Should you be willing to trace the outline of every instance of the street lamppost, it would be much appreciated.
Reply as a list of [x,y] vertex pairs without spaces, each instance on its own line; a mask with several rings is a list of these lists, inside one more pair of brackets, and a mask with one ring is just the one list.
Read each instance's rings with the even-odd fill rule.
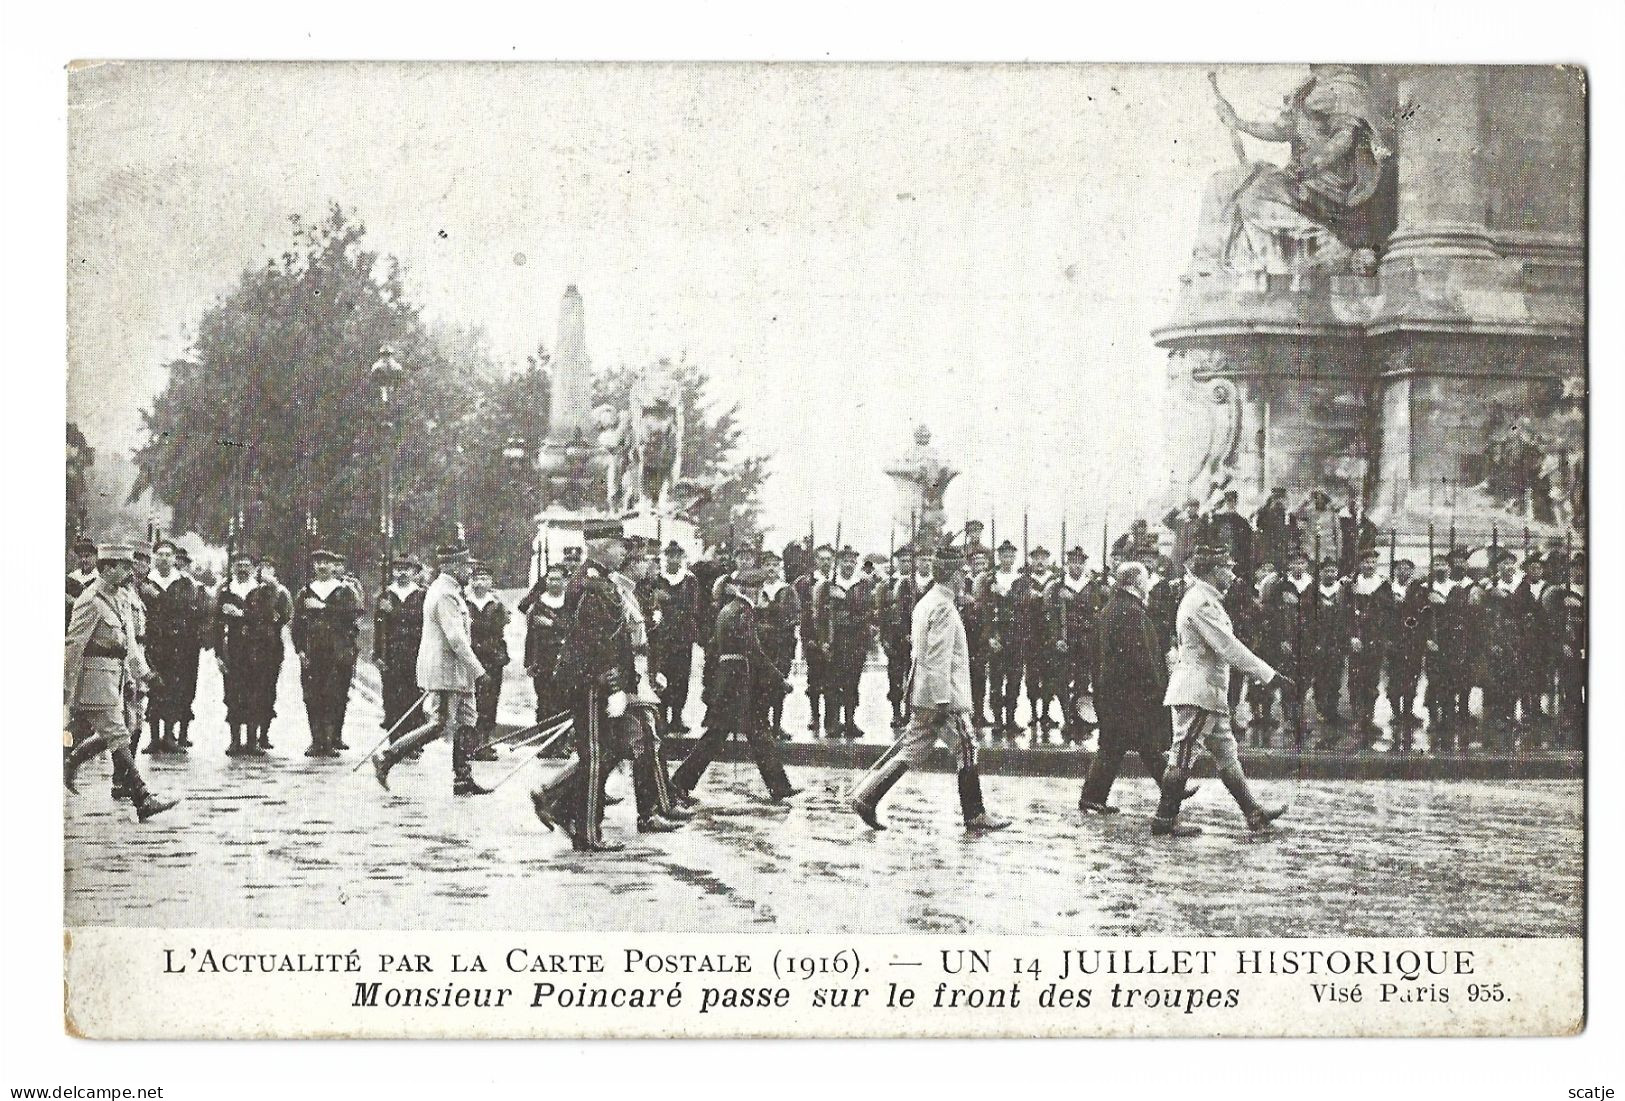
[[[530,460],[530,451],[526,440],[519,436],[509,436],[502,448],[501,457],[518,485],[524,487],[527,499],[534,503],[538,494],[536,484],[536,468]],[[540,550],[535,544],[536,530],[533,522],[526,527],[526,538],[533,544],[530,559],[539,577],[540,569]],[[527,512],[524,516],[534,515]]]
[[406,369],[395,357],[391,348],[385,344],[367,373],[379,392],[383,441],[380,445],[384,451],[380,477],[380,542],[382,584],[388,584],[393,547],[394,525],[394,468],[398,443],[399,420],[395,407],[394,400],[406,377]]

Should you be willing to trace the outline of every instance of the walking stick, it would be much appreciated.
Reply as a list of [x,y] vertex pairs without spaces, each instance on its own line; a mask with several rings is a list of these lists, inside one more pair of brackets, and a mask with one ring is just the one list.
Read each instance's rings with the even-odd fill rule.
[[385,733],[372,748],[359,758],[352,768],[352,773],[358,770],[365,763],[371,759],[372,755],[388,741],[408,718],[414,714],[430,694],[426,689],[418,698]]

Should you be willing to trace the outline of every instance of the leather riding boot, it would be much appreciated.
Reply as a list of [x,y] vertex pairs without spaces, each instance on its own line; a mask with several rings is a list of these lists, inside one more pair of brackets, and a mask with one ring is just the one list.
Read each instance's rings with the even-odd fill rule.
[[1186,788],[1187,773],[1175,765],[1166,769],[1161,782],[1161,794],[1157,811],[1152,823],[1151,832],[1157,836],[1185,837],[1198,835],[1202,832],[1199,826],[1177,822],[1177,817],[1183,801],[1189,797]]
[[243,738],[244,724],[238,723],[230,723],[230,743],[225,752],[227,756],[234,757],[241,755],[243,751]]
[[452,747],[454,782],[453,791],[454,795],[480,795],[489,794],[491,790],[478,784],[473,776],[471,763],[474,749],[478,743],[478,733],[474,727],[465,725],[458,728],[452,736]]
[[1268,807],[1261,805],[1254,796],[1244,774],[1237,768],[1220,769],[1220,779],[1244,814],[1249,828],[1255,832],[1267,831],[1273,821],[1285,814],[1288,809],[1287,805]]
[[880,802],[908,769],[907,762],[895,757],[877,772],[872,773],[860,784],[851,801],[851,809],[873,830],[883,830],[887,827],[878,820],[877,813]]
[[1007,828],[1011,823],[1007,820],[993,817],[987,813],[983,799],[978,770],[974,764],[958,769],[958,784],[962,813],[966,829],[975,832],[990,832]]
[[87,738],[80,740],[74,747],[64,762],[63,784],[67,790],[77,794],[75,780],[78,769],[81,765],[107,748],[106,738],[99,734],[95,734]]
[[183,749],[192,747],[192,743],[189,737],[189,720],[180,720],[177,725],[178,729],[178,743]]

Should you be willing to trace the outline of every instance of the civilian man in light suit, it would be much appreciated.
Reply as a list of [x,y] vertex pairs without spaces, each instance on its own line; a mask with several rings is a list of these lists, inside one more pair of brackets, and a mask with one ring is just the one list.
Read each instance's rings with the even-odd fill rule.
[[1185,784],[1199,741],[1214,758],[1220,778],[1245,815],[1250,829],[1263,832],[1288,808],[1261,806],[1252,794],[1239,760],[1236,741],[1231,729],[1227,691],[1232,668],[1261,683],[1290,688],[1292,684],[1238,640],[1221,599],[1235,579],[1233,560],[1224,548],[1201,547],[1187,560],[1191,578],[1176,613],[1177,654],[1163,702],[1173,709],[1174,761],[1163,776],[1162,796],[1151,831],[1158,836],[1189,836],[1201,832],[1199,827],[1177,823],[1177,815],[1186,793]]
[[453,794],[457,796],[490,794],[473,778],[471,761],[477,738],[476,683],[488,673],[473,650],[470,637],[471,615],[461,592],[473,573],[473,562],[465,545],[455,544],[439,548],[436,556],[440,572],[425,595],[423,629],[417,659],[417,682],[429,695],[424,707],[429,721],[380,750],[373,758],[374,772],[381,786],[388,788],[387,774],[399,760],[443,734],[452,745]]
[[958,753],[958,787],[965,828],[973,833],[1005,829],[1010,822],[990,816],[985,810],[976,763],[976,745],[969,718],[972,706],[967,638],[955,599],[962,581],[963,560],[957,548],[943,547],[933,559],[933,581],[913,609],[911,637],[912,666],[906,695],[913,712],[906,730],[877,767],[868,772],[853,793],[851,808],[871,829],[885,829],[876,816],[881,799],[909,768],[922,766],[940,736]]

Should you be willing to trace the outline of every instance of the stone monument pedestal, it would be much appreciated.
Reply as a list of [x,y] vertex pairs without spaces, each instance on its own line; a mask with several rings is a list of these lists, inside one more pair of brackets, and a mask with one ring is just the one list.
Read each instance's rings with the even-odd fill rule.
[[1359,223],[1371,246],[1340,266],[1303,260],[1297,270],[1257,270],[1211,243],[1234,240],[1228,219],[1246,217],[1246,209],[1209,201],[1174,319],[1152,336],[1169,354],[1165,433],[1170,503],[1234,488],[1246,513],[1280,485],[1294,509],[1316,488],[1354,506],[1409,553],[1447,547],[1452,529],[1462,545],[1540,546],[1584,539],[1584,96],[1582,76],[1560,67],[1315,66],[1317,79],[1356,89],[1375,106],[1365,120],[1395,120],[1385,179],[1345,218]]

